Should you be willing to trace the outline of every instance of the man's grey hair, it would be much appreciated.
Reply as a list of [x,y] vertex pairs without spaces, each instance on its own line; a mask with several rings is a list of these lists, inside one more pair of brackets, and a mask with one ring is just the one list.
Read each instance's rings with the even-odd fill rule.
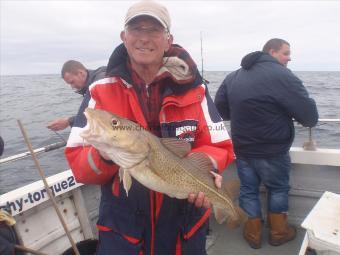
[[61,75],[63,79],[64,77],[66,72],[73,74],[77,74],[78,70],[85,70],[86,72],[86,69],[84,65],[78,61],[74,60],[69,60],[63,64],[63,66],[61,70]]
[[272,38],[274,39],[271,39],[267,42],[266,43],[263,47],[262,51],[266,53],[270,53],[269,52],[272,48],[275,51],[279,51],[284,43],[285,44],[289,46],[291,45],[286,41],[282,39],[276,38]]

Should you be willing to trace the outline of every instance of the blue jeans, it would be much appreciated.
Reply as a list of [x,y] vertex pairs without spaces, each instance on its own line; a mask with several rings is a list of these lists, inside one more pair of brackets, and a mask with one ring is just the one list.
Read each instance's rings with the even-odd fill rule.
[[259,194],[259,189],[262,181],[268,192],[268,211],[274,213],[288,212],[288,193],[290,188],[289,183],[289,175],[291,163],[289,153],[271,158],[244,158],[236,160],[237,169],[241,184],[239,202],[241,208],[248,214],[249,218],[262,218],[260,197]]

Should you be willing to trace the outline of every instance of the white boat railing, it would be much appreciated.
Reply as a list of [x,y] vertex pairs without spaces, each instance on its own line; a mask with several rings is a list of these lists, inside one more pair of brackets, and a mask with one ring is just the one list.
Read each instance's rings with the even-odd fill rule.
[[[45,152],[51,151],[66,146],[66,141],[60,141],[62,142],[58,142],[39,148],[33,150],[36,155]],[[26,150],[26,152],[21,153],[4,158],[0,159],[0,165],[3,164],[13,162],[30,156],[30,152]],[[304,143],[303,148],[306,150],[316,150],[316,146],[315,143],[312,138],[312,131],[314,127],[312,128],[308,128],[309,132],[309,140]],[[320,118],[322,119],[318,119],[318,123],[340,123],[340,119],[338,118],[332,118],[334,119],[326,118]],[[293,121],[297,123],[295,120]]]
[[340,119],[320,119],[317,121],[322,122],[340,122]]

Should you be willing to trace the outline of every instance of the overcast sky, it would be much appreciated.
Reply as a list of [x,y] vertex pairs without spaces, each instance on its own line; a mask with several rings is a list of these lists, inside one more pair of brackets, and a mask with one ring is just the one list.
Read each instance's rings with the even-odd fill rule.
[[[340,71],[340,2],[336,1],[161,1],[169,10],[172,20],[172,26],[171,31],[174,36],[174,41],[187,49],[199,66],[201,62],[200,37],[200,30],[203,35],[203,51],[204,69],[209,71],[220,70],[226,71],[238,69],[240,61],[243,56],[251,51],[260,50],[267,40],[274,37],[285,39],[291,43],[292,59],[288,67],[294,71]],[[127,9],[134,2],[128,1],[9,1],[0,0],[1,18],[1,28],[0,32],[1,40],[1,75],[16,74],[32,74],[59,73],[62,65],[67,59],[73,59],[81,61],[89,68],[105,65],[112,51],[120,42],[119,34],[123,27],[123,22]]]

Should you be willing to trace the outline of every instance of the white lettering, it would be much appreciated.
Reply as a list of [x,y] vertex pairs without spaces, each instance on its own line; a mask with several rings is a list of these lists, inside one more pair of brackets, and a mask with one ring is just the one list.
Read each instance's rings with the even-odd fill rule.
[[[5,198],[5,196],[0,196],[0,208],[6,208],[10,210],[13,216],[19,213],[35,206],[49,199],[46,193],[47,193],[46,189],[43,186],[39,189],[28,190],[31,191],[20,195],[19,197]],[[66,178],[60,179],[56,183],[51,184],[50,189],[53,195],[53,196],[57,196],[80,186],[82,184],[77,183],[73,175]]]

